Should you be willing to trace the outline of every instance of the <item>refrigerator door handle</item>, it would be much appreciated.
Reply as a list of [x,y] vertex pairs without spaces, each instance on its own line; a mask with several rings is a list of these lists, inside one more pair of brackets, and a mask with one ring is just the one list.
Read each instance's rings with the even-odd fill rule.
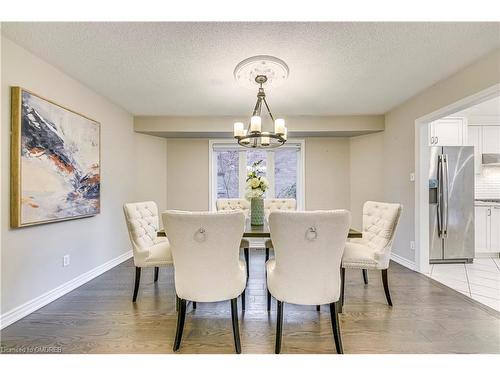
[[443,166],[442,170],[443,174],[443,212],[443,238],[447,238],[448,230],[448,224],[449,212],[448,208],[449,196],[449,182],[448,159],[448,155],[444,154],[443,157]]
[[443,170],[442,161],[442,155],[438,155],[437,176],[437,230],[439,238],[442,238],[442,192],[443,185],[442,176],[442,168]]

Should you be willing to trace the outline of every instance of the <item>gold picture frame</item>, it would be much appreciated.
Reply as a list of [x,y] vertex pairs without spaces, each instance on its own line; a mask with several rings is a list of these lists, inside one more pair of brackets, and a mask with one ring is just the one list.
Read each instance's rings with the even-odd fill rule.
[[100,123],[88,117],[18,86],[11,88],[11,158],[10,201],[10,223],[12,228],[17,228],[94,216],[100,213],[101,170],[100,150],[101,140]]

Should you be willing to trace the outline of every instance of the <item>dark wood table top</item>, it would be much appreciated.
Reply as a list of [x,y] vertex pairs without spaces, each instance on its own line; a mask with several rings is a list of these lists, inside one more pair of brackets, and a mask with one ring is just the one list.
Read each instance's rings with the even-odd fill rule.
[[[247,238],[270,238],[270,232],[269,227],[267,221],[265,221],[264,225],[260,226],[254,226],[250,224],[250,220],[248,218],[246,221],[244,233],[242,237]],[[348,238],[362,238],[362,233],[353,229],[349,229]],[[156,234],[161,237],[165,237],[166,235],[164,230],[161,230]]]

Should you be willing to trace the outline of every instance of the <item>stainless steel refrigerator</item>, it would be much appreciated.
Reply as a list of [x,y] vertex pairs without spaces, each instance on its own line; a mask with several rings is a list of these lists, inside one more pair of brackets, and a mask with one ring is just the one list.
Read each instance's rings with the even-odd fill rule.
[[475,242],[474,237],[474,150],[473,146],[445,146],[443,147],[430,147],[429,189],[430,239],[430,263],[448,263],[473,262]]

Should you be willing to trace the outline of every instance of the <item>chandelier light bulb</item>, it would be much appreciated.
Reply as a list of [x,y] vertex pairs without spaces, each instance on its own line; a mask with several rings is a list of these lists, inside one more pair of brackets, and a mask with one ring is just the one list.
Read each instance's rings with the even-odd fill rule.
[[250,128],[251,132],[261,132],[261,117],[259,116],[253,116],[251,117],[250,126],[251,124]]
[[284,140],[287,140],[287,131],[288,133],[287,127],[284,127],[284,131],[282,137]]
[[285,124],[285,120],[280,118],[279,118],[275,120],[275,132],[277,135],[281,135],[284,134]]
[[235,122],[234,125],[234,137],[240,137],[245,135],[244,126],[245,125],[241,122]]

